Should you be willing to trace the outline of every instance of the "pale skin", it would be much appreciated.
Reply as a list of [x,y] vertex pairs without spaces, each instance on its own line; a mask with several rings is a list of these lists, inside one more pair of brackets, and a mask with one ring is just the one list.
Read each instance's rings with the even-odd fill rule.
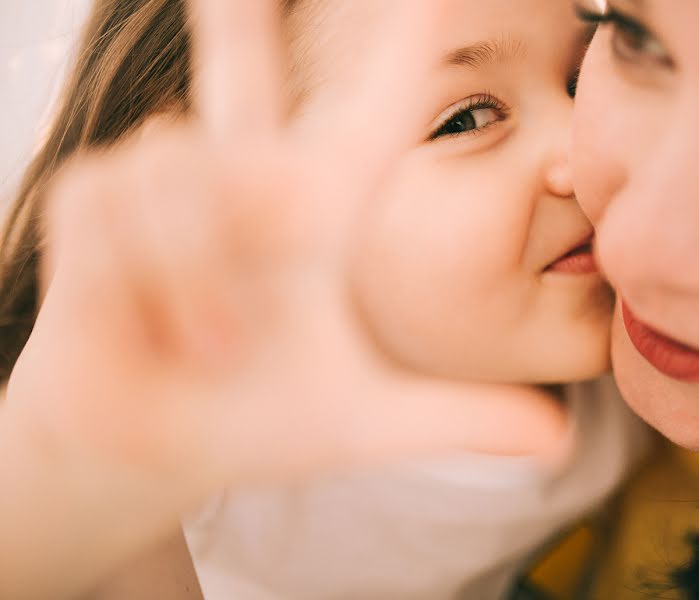
[[[572,194],[567,157],[573,102],[568,89],[589,33],[567,4],[548,0],[520,0],[515,11],[508,0],[491,0],[487,6],[475,1],[448,2],[449,24],[441,25],[436,63],[426,70],[419,90],[430,110],[420,136],[401,153],[400,162],[366,212],[358,256],[352,263],[352,297],[362,307],[361,317],[381,351],[402,367],[425,374],[493,382],[523,382],[571,381],[596,375],[607,368],[610,307],[607,289],[598,275],[575,276],[542,271],[545,266],[593,231]],[[369,27],[375,27],[379,14],[363,15],[367,8],[339,0],[307,3],[285,23],[294,47],[306,49],[297,59],[294,86],[305,88],[304,101],[295,110],[309,118],[320,108],[343,60],[353,61]],[[109,599],[126,585],[151,598],[161,586],[173,583],[173,574],[192,574],[187,548],[180,535],[164,551],[139,560],[100,590]],[[472,114],[475,127],[459,134],[427,139],[460,107],[485,97],[490,104],[477,104]],[[396,134],[391,123],[381,123],[380,136]],[[171,570],[162,571],[158,565],[178,557]],[[497,51],[479,54],[477,49],[487,45]],[[483,60],[465,60],[478,55]]]
[[[9,598],[76,597],[175,529],[179,513],[191,509],[221,486],[302,478],[330,470],[382,464],[411,456],[436,456],[465,450],[514,455],[552,452],[566,429],[565,417],[552,399],[535,389],[458,384],[410,375],[382,356],[359,327],[346,296],[344,272],[354,249],[355,227],[387,171],[414,134],[403,126],[420,106],[411,90],[419,85],[441,13],[437,2],[398,3],[379,39],[372,40],[362,69],[349,69],[328,92],[309,120],[285,124],[273,3],[256,0],[203,0],[191,3],[195,43],[195,119],[156,124],[108,153],[78,157],[59,177],[47,199],[46,294],[34,332],[13,373],[0,415],[3,494],[0,501],[0,592]],[[371,123],[398,123],[401,135],[379,136]],[[409,69],[394,68],[398,53]],[[321,135],[330,125],[335,134],[331,141]]]
[[167,539],[154,545],[117,569],[116,574],[108,577],[89,593],[83,596],[83,600],[151,600],[155,598],[165,598],[169,600],[191,600],[204,599],[182,531],[178,531]]
[[[604,27],[592,47],[579,88],[579,125],[575,148],[577,188],[581,202],[598,228],[600,261],[609,277],[648,323],[685,344],[699,348],[696,313],[699,309],[695,287],[697,244],[695,141],[696,95],[699,88],[696,79],[699,44],[694,31],[699,9],[692,0],[673,2],[672,10],[661,0],[645,2],[645,8],[630,0],[619,0],[613,4],[651,29],[681,68],[673,75],[659,68],[648,54],[632,71],[622,69],[609,57],[610,30]],[[628,340],[619,316],[614,331],[617,376],[631,405],[676,442],[697,448],[696,385],[675,381],[655,371],[640,357]],[[649,48],[644,45],[637,58],[642,58]]]
[[[422,138],[406,151],[379,202],[372,203],[359,258],[353,273],[362,314],[381,348],[414,371],[466,380],[505,383],[559,383],[590,379],[608,369],[611,293],[597,272],[575,275],[548,268],[557,258],[593,235],[593,228],[576,201],[571,182],[568,155],[574,102],[569,90],[590,33],[566,2],[555,0],[518,0],[515,6],[507,0],[455,0],[449,3],[450,22],[440,30],[441,63],[427,73],[419,92],[428,99],[431,123],[425,123]],[[307,36],[335,40],[353,25],[347,18],[328,33],[312,31]],[[313,56],[316,64],[335,54],[331,43],[318,43]],[[325,1],[332,7],[347,4],[341,0]],[[454,132],[437,135],[444,124]],[[382,127],[383,135],[394,135],[393,129]],[[322,75],[332,77],[330,67]],[[472,106],[469,113],[456,112]]]
[[[699,40],[696,34],[699,6],[694,0],[645,0],[609,0],[608,7],[625,19],[603,23],[588,53],[578,87],[574,161],[575,183],[581,205],[597,228],[599,262],[621,298],[636,314],[637,318],[652,329],[686,347],[696,364],[699,347],[699,182],[697,166],[699,122],[696,109],[699,98]],[[615,318],[612,342],[615,375],[625,398],[638,414],[676,443],[694,450],[699,449],[699,384],[691,378],[684,380],[660,370],[643,357],[631,340],[619,307]],[[587,0],[578,3],[585,9],[594,4]]]

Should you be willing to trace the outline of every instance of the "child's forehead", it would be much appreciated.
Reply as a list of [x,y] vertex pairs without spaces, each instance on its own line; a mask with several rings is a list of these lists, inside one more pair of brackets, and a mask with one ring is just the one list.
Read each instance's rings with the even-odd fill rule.
[[[429,51],[435,51],[435,64],[441,63],[446,66],[468,67],[476,72],[480,67],[498,63],[520,62],[525,68],[530,60],[541,63],[544,69],[560,68],[553,63],[578,54],[586,39],[582,25],[576,18],[572,0],[444,0],[446,15],[439,30],[436,46]],[[393,6],[398,11],[404,0],[294,0],[292,9],[287,15],[287,27],[290,33],[292,60],[291,90],[293,96],[304,96],[344,70],[351,71],[353,63],[361,62],[362,50],[370,37],[381,33],[381,22],[386,23],[386,13]],[[436,0],[410,0],[431,3]]]
[[[510,39],[518,43],[543,41],[541,36],[557,39],[563,33],[576,27],[573,0],[449,0],[443,0],[448,18],[444,19],[440,33],[446,48],[457,48],[476,42]],[[374,0],[285,0],[287,6],[293,7],[289,20],[295,36],[317,38],[325,40],[361,35],[372,28],[372,21],[379,23],[383,2],[378,3]],[[395,4],[395,10],[399,10],[403,0],[388,0]],[[436,0],[413,0],[420,2],[432,3]]]

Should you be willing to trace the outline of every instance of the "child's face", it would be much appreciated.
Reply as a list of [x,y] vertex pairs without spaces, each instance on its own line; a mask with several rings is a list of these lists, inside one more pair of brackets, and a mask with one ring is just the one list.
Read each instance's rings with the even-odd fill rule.
[[[588,37],[583,26],[576,21],[569,0],[452,0],[452,13],[442,34],[444,59],[420,90],[429,97],[432,122],[424,124],[424,137],[407,155],[368,219],[367,239],[356,268],[357,295],[363,316],[380,346],[402,364],[426,373],[493,382],[558,382],[593,377],[607,368],[611,297],[598,272],[590,272],[590,252],[566,261],[555,261],[591,239],[592,228],[574,198],[568,174],[567,154],[573,102],[568,91]],[[327,19],[325,27],[361,27],[367,24],[351,19]],[[338,29],[337,35],[321,32],[328,46],[343,35]],[[325,68],[320,58],[316,68]]]

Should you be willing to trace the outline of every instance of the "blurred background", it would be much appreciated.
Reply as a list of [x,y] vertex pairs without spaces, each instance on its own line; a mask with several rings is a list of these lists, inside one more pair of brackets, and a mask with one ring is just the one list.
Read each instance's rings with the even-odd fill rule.
[[50,116],[52,107],[76,38],[92,0],[0,0],[0,130],[2,134],[0,145],[0,212],[5,209],[15,190],[22,173]]

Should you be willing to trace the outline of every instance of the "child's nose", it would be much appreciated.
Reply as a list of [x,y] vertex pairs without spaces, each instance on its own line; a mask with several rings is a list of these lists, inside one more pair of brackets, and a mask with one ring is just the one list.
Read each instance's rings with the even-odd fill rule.
[[572,179],[572,173],[569,160],[567,154],[551,162],[547,169],[546,176],[546,184],[549,191],[554,195],[563,198],[572,198],[574,195],[574,191]]

